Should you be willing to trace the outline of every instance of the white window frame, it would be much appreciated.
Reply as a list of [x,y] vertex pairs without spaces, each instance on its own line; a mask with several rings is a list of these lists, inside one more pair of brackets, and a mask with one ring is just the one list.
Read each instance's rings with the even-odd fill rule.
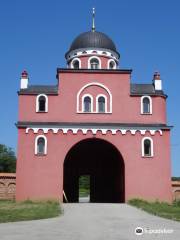
[[[103,94],[98,94],[96,97],[96,113],[101,113],[99,114],[107,113],[107,96]],[[98,100],[100,97],[104,97],[105,101],[105,112],[99,112],[98,109],[99,111],[98,106]]]
[[45,154],[39,154],[42,155],[47,155],[47,138],[43,135],[38,135],[35,139],[35,155],[39,155],[38,150],[38,140],[39,138],[43,138],[45,140],[44,153]]
[[[141,114],[144,115],[148,115],[152,114],[152,98],[150,96],[146,95],[145,95],[141,97]],[[150,107],[150,112],[148,113],[144,113],[143,109],[144,111],[143,106],[143,102],[144,98],[148,98],[149,99]]]
[[76,61],[80,62],[79,63],[79,69],[81,69],[81,60],[78,58],[74,58],[71,62],[71,68],[74,69],[74,67],[73,63]]
[[[47,95],[43,94],[39,94],[36,98],[36,112],[44,113],[42,112],[48,112],[48,99]],[[43,96],[44,98],[45,96],[45,111],[39,111],[39,98]]]
[[[116,69],[117,68],[117,64],[116,63],[113,59],[109,59],[107,63],[107,68],[110,69]],[[110,63],[113,62],[114,63],[114,67],[112,68],[110,68]]]
[[92,69],[91,67],[91,63],[90,63],[92,59],[97,59],[99,62],[99,68],[97,69],[93,69],[95,70],[101,69],[101,59],[99,57],[95,56],[91,56],[88,60],[88,69]]
[[[143,157],[147,158],[151,158],[154,157],[154,150],[153,143],[153,139],[149,137],[144,137],[141,142],[142,156]],[[144,147],[144,141],[146,140],[150,140],[151,146],[151,155],[147,156],[146,154],[145,156]]]
[[[102,88],[106,91],[109,96],[109,101],[108,105],[110,106],[109,112],[108,110],[107,113],[112,113],[112,102],[113,100],[111,92],[106,86],[100,83],[96,82],[93,82],[89,83],[85,85],[78,91],[77,96],[76,103],[77,101],[77,113],[83,113],[83,108],[80,109],[80,96],[83,91],[87,88],[91,86],[98,86]],[[97,113],[95,112],[97,111],[93,112],[91,113]]]
[[[82,112],[85,113],[93,113],[93,96],[90,94],[84,94],[82,97]],[[85,97],[90,97],[91,101],[91,111],[90,112],[86,112],[84,108],[84,101]]]

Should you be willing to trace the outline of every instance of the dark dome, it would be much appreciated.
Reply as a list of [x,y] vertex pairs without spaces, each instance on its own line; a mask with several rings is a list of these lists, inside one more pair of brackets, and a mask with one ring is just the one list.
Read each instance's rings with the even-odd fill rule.
[[70,48],[69,51],[69,52],[73,50],[85,48],[99,48],[108,49],[113,51],[117,53],[115,44],[113,42],[107,35],[101,32],[94,31],[90,31],[88,32],[82,33],[78,36],[75,39],[72,43]]

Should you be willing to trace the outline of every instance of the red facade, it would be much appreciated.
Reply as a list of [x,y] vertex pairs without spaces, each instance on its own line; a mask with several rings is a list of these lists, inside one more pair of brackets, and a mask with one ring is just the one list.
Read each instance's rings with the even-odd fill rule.
[[63,190],[70,202],[78,202],[78,180],[81,175],[90,175],[90,202],[123,202],[133,198],[140,198],[149,200],[172,201],[171,186],[170,145],[170,129],[166,122],[166,96],[162,90],[160,75],[155,73],[152,84],[134,84],[130,82],[131,76],[131,70],[118,68],[119,55],[112,40],[102,33],[92,31],[82,34],[75,39],[66,55],[67,69],[57,69],[57,85],[51,86],[35,86],[29,85],[27,72],[23,72],[21,79],[21,88],[19,92],[18,143],[17,180],[16,200],[33,199],[59,199],[63,202]]

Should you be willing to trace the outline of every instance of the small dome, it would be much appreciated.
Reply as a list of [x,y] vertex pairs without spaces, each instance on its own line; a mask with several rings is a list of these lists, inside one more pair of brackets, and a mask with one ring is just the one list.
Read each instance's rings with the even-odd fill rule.
[[[116,51],[116,47],[113,41],[105,34],[101,32],[94,31],[90,31],[88,32],[81,33],[79,36],[78,35],[72,43],[68,52],[79,49],[86,48],[92,48],[108,49],[117,53],[119,57],[119,53]],[[68,54],[67,52],[66,56]]]

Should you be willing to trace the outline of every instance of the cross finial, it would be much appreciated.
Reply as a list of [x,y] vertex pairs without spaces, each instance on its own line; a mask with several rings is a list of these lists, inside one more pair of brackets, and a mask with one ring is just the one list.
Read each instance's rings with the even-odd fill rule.
[[92,8],[92,31],[95,32],[95,8]]

